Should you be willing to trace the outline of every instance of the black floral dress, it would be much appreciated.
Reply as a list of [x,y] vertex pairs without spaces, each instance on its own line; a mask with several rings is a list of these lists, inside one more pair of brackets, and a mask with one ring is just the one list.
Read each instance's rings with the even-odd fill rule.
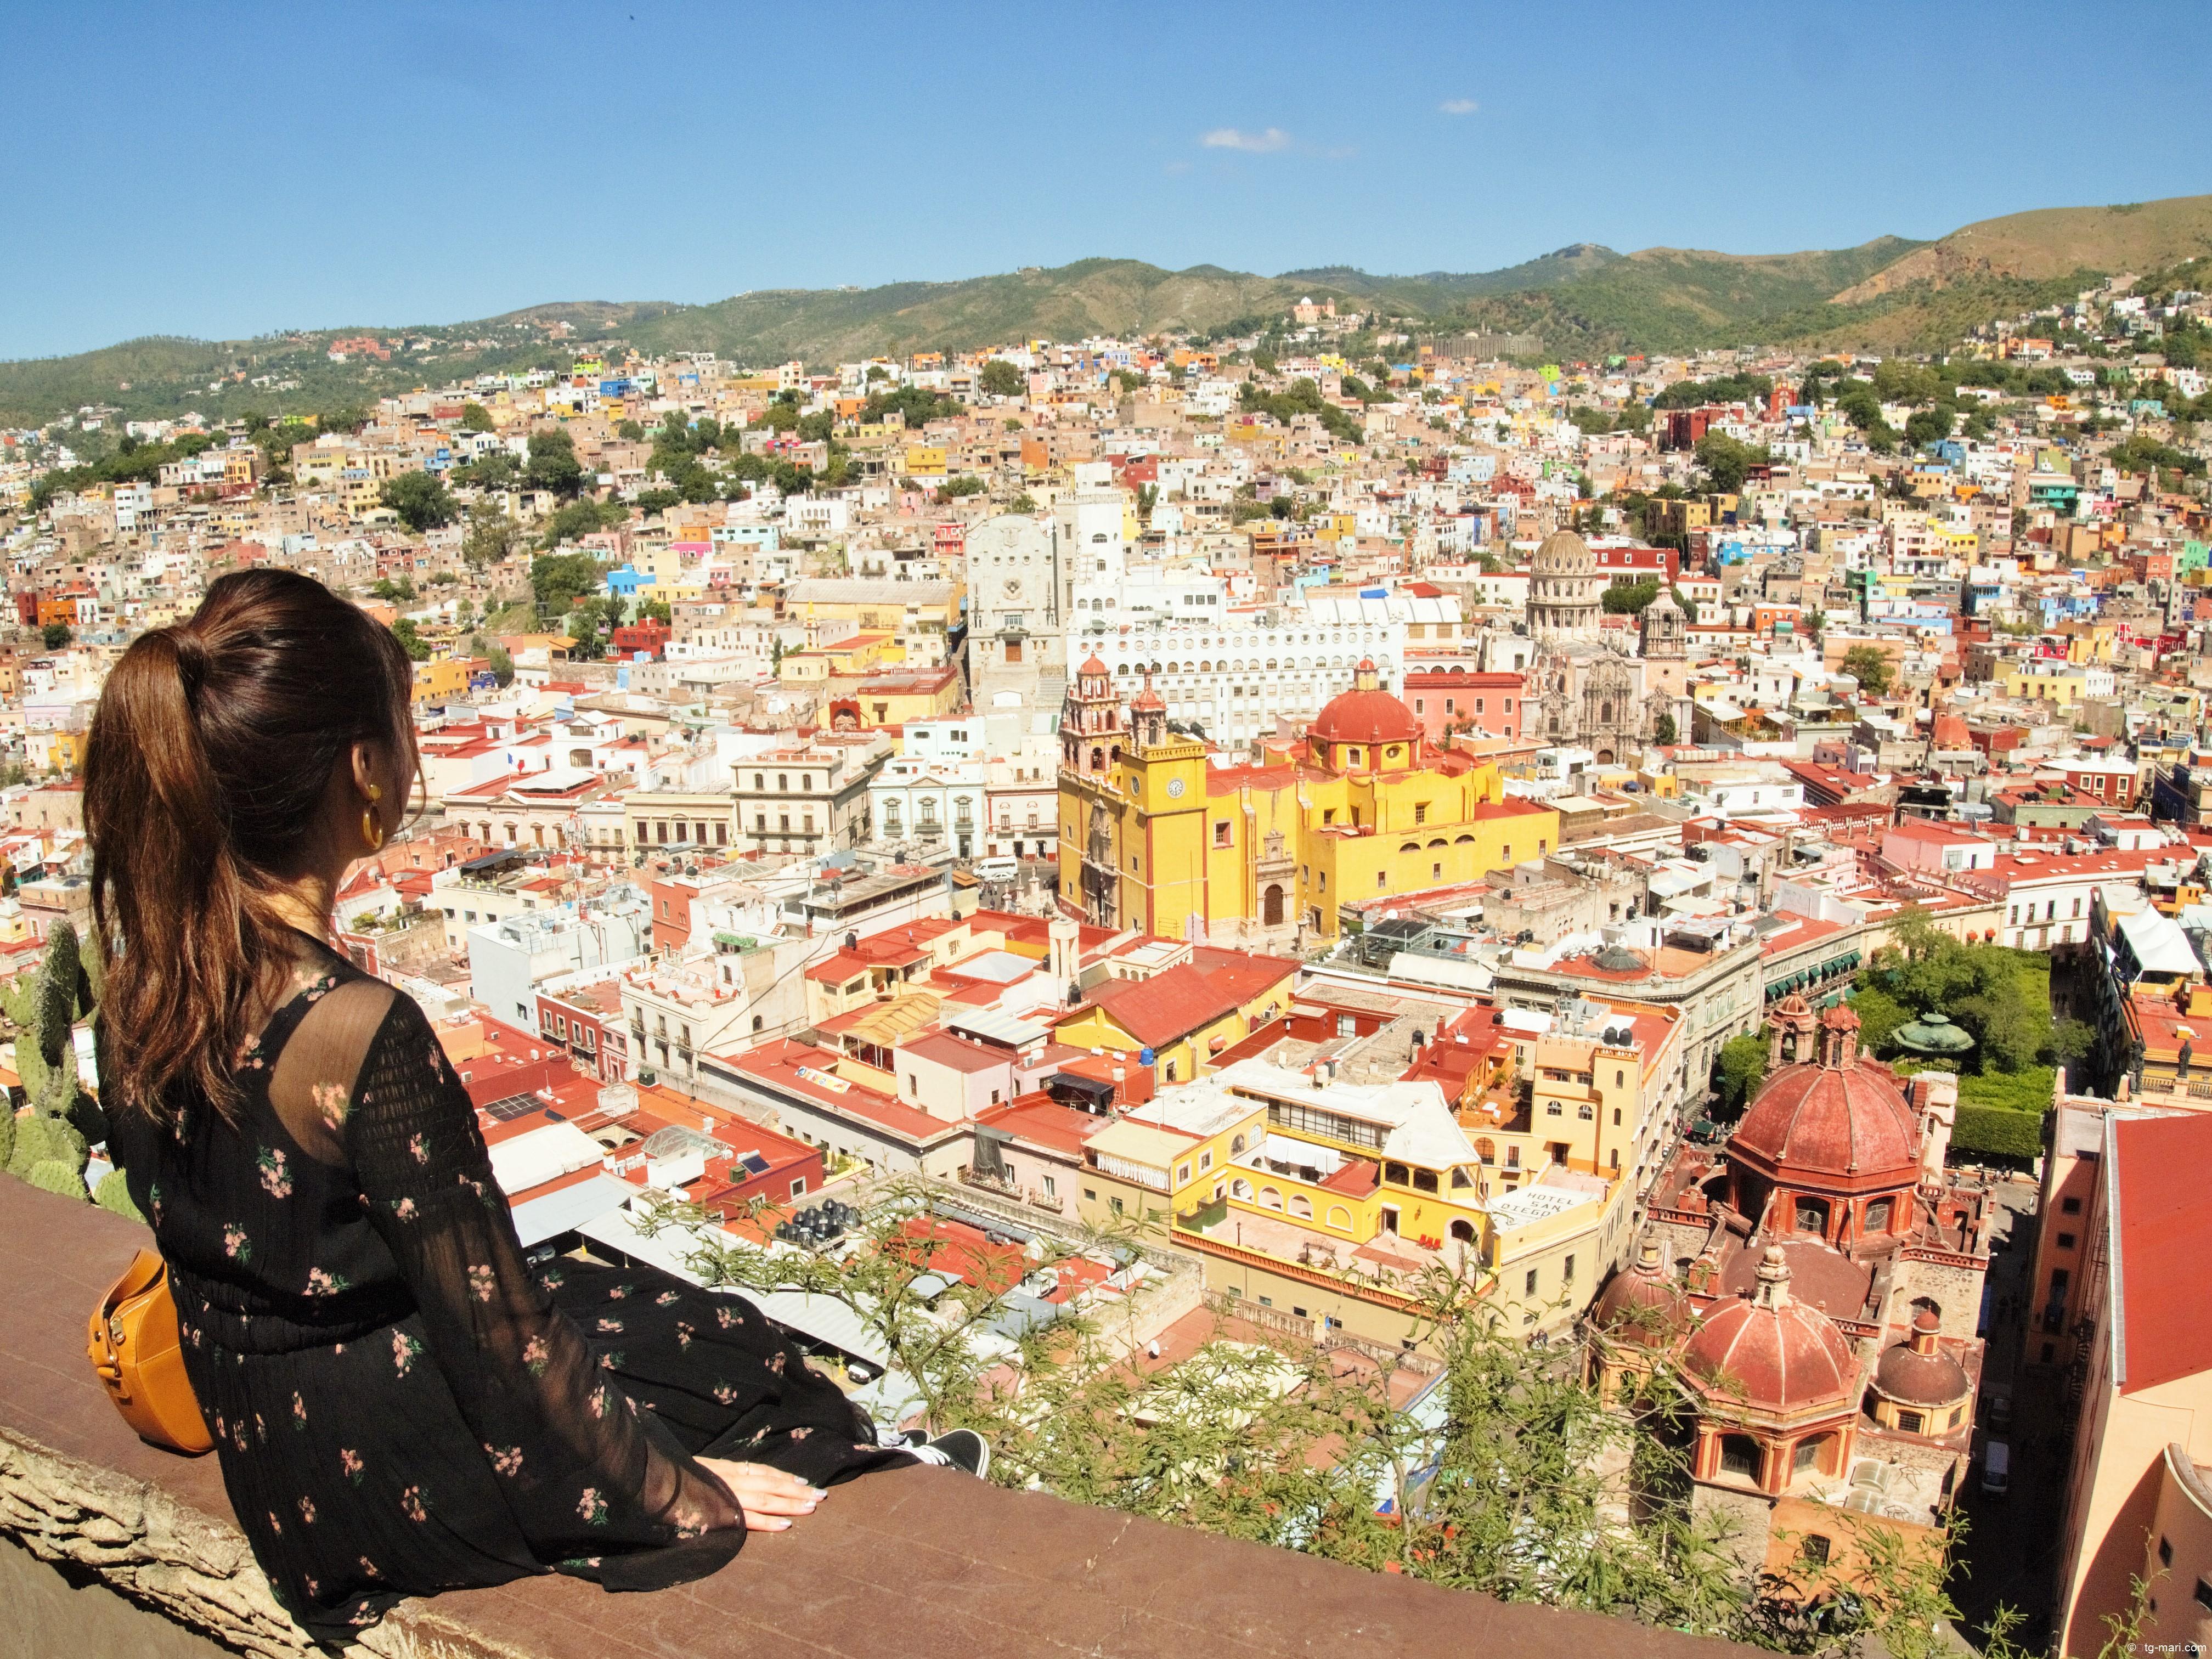
[[533,1270],[525,1260],[467,1095],[415,1003],[302,934],[290,994],[237,1060],[243,1102],[229,1122],[198,1097],[181,1097],[173,1128],[118,1112],[109,1142],[171,1267],[188,1365],[238,1518],[278,1597],[312,1630],[328,1636],[368,1622],[398,1598],[557,1570],[621,1589],[656,1589],[715,1571],[744,1540],[740,1506],[698,1456],[762,1461],[824,1486],[911,1458],[878,1445],[869,1420],[749,1303],[653,1272],[557,1259]]

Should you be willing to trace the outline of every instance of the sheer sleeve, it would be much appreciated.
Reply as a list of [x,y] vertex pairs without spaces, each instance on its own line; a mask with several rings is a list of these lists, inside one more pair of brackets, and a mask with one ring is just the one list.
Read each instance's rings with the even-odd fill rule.
[[429,1354],[501,1479],[510,1504],[540,1559],[597,1577],[611,1588],[649,1588],[714,1570],[702,1555],[732,1555],[743,1540],[744,1514],[726,1486],[690,1457],[595,1364],[589,1346],[526,1262],[469,1098],[417,1007],[397,994],[364,1054],[345,1118],[344,1140],[374,1225],[390,1248],[417,1302]]

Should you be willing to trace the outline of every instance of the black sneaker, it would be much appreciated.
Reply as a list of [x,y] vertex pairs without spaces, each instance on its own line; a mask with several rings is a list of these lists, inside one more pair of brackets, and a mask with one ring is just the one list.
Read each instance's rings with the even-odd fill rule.
[[957,1429],[931,1438],[910,1435],[907,1449],[921,1462],[958,1468],[980,1479],[987,1475],[992,1452],[988,1440],[973,1430]]

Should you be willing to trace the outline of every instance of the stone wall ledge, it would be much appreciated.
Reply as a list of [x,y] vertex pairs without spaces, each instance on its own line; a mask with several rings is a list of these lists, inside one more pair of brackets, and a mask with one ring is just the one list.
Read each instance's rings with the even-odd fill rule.
[[[706,1659],[779,1651],[838,1659],[1021,1659],[1058,1654],[1142,1659],[1184,1651],[1230,1659],[1342,1653],[1348,1640],[1367,1651],[1481,1652],[1489,1659],[1573,1653],[1579,1659],[1717,1659],[1738,1649],[1602,1617],[1493,1601],[1031,1494],[988,1487],[951,1471],[917,1467],[840,1487],[819,1512],[787,1534],[755,1536],[734,1564],[709,1579],[652,1595],[615,1595],[557,1576],[404,1603],[365,1635],[357,1650],[400,1659]],[[234,1651],[274,1659],[319,1652],[275,1603],[231,1516],[215,1458],[184,1459],[145,1445],[128,1431],[91,1373],[82,1350],[86,1315],[146,1234],[133,1224],[0,1176],[0,1257],[13,1267],[0,1336],[0,1534]]]

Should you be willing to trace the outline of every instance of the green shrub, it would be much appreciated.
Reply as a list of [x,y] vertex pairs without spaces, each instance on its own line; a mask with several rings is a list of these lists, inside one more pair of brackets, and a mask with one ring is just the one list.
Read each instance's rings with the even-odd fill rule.
[[1952,1152],[2031,1161],[2043,1153],[2041,1115],[2003,1108],[1960,1105],[1950,1144]]
[[1960,1091],[1960,1107],[1984,1107],[2027,1114],[2038,1119],[2052,1104],[2055,1073],[2051,1066],[2036,1066],[2014,1073],[1993,1073],[1962,1079]]

